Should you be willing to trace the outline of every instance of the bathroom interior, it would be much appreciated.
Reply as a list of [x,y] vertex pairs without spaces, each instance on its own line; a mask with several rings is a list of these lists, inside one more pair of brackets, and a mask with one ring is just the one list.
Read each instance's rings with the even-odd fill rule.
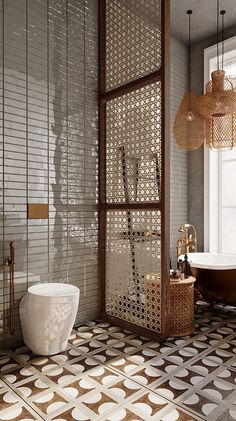
[[235,223],[236,201],[235,179],[236,171],[236,0],[17,0],[1,0],[0,5],[1,22],[0,33],[1,180],[0,356],[0,420],[167,421],[236,421],[236,227]]

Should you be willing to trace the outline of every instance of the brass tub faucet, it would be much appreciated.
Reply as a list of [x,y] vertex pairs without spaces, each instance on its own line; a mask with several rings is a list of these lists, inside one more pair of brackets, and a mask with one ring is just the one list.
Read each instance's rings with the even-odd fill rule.
[[194,226],[195,225],[187,224],[182,224],[178,229],[178,230],[181,234],[177,241],[177,261],[182,252],[182,245],[184,245],[184,250],[186,254],[197,251],[197,239],[196,230]]

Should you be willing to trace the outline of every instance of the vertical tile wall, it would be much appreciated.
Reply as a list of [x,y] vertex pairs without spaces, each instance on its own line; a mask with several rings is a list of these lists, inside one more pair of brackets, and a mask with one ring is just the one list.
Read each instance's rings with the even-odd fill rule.
[[[98,0],[1,0],[0,5],[1,21],[0,38],[0,62],[1,149],[1,189],[0,193],[1,263],[8,254],[10,241],[16,240],[15,291],[15,304],[16,324],[14,337],[10,337],[7,333],[9,298],[9,276],[7,270],[1,270],[0,281],[0,346],[20,341],[21,332],[18,314],[19,300],[30,284],[37,282],[69,282],[79,287],[82,293],[76,322],[95,317],[98,311],[97,242],[98,230],[97,197],[98,182],[97,177],[98,166],[97,103],[98,41]],[[49,219],[27,220],[27,203],[49,203]]]
[[170,103],[171,128],[170,132],[171,136],[170,159],[171,159],[170,166],[170,255],[173,267],[176,268],[176,243],[178,236],[179,238],[178,227],[183,223],[188,223],[188,153],[181,150],[175,142],[173,135],[173,124],[175,116],[183,96],[187,88],[187,60],[188,58],[186,45],[173,37],[171,39],[171,90]]

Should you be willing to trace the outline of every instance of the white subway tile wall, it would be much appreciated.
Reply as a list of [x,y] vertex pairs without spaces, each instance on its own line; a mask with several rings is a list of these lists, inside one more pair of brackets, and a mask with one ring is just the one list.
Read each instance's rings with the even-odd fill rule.
[[[7,270],[0,276],[0,346],[20,342],[21,332],[18,311],[19,300],[32,282],[68,282],[78,286],[81,292],[80,304],[76,322],[96,317],[98,313],[98,219],[97,205],[98,183],[98,105],[97,101],[98,83],[98,0],[6,0],[0,3],[1,24],[0,29],[0,98],[1,116],[0,120],[1,140],[1,190],[0,194],[1,264],[9,253],[9,242],[16,240],[15,291],[15,309],[16,321],[15,334],[11,339],[7,332],[9,301],[9,276]],[[27,203],[49,203],[49,219],[27,220]]]
[[180,234],[178,231],[178,227],[183,223],[188,223],[188,153],[180,149],[176,143],[173,136],[173,122],[183,96],[187,89],[187,79],[188,57],[187,48],[185,44],[172,37],[171,40],[171,73],[170,112],[171,128],[170,132],[171,136],[170,157],[170,254],[172,265],[176,269],[176,241]]

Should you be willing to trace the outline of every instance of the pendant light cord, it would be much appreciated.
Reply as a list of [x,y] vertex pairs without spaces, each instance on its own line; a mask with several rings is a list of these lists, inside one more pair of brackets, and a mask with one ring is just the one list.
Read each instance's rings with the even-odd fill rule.
[[188,90],[190,93],[191,89],[191,18],[192,10],[188,10],[187,13],[189,17],[189,32],[188,49]]
[[189,19],[189,32],[188,49],[188,83],[189,101],[189,111],[192,111],[191,96],[191,18],[192,10],[188,10],[187,12]]
[[220,15],[221,13],[222,19],[222,71],[224,68],[224,16],[226,12],[225,10],[221,10]]

